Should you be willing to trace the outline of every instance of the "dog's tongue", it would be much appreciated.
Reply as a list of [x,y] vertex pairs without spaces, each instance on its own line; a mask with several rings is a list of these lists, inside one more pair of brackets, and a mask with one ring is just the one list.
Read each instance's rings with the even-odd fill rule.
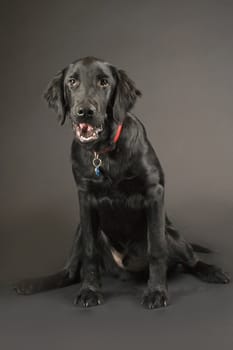
[[80,134],[84,137],[91,137],[93,135],[94,131],[94,127],[89,124],[85,123],[81,123],[79,124]]
[[90,125],[86,123],[80,123],[79,126],[81,130],[81,131],[88,132],[92,131],[93,129],[94,128]]

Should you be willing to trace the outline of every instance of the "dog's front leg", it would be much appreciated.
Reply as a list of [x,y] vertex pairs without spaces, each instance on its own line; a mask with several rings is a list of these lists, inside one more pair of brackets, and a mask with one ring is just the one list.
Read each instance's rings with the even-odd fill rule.
[[142,303],[145,307],[150,309],[162,307],[167,305],[168,298],[167,291],[167,246],[165,234],[165,221],[164,198],[164,188],[159,184],[152,189],[150,189],[148,194],[149,198],[147,202],[146,210],[147,222],[147,243],[148,247],[147,249],[149,265],[149,276],[148,285],[142,299]]
[[75,300],[75,304],[84,307],[88,307],[98,305],[102,303],[103,299],[101,293],[99,292],[100,286],[99,259],[98,249],[97,244],[97,237],[99,229],[99,224],[98,215],[95,209],[92,204],[90,196],[84,191],[79,191],[80,217],[81,241],[81,245],[82,249],[81,258],[82,261],[81,266],[81,287],[77,296]]

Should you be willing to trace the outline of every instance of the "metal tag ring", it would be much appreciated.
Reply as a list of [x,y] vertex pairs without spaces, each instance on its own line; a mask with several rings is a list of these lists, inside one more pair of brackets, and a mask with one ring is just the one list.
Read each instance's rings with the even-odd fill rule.
[[102,163],[102,160],[98,158],[94,158],[93,161],[93,165],[96,169],[96,167],[100,167]]

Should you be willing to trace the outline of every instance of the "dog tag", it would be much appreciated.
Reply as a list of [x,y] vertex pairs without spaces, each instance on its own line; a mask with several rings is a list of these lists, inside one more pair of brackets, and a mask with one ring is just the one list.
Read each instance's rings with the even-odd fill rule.
[[99,169],[102,163],[102,161],[99,157],[99,153],[98,155],[95,151],[94,154],[93,164],[96,176],[100,176],[100,169]]
[[96,175],[99,176],[100,176],[100,171],[99,167],[96,167],[95,170]]

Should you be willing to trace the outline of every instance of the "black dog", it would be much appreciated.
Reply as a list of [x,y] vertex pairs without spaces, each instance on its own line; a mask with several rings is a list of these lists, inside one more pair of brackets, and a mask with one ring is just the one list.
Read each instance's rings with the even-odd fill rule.
[[148,276],[148,286],[142,297],[142,304],[148,308],[156,308],[166,306],[168,302],[167,283],[167,271],[179,263],[188,271],[206,282],[221,283],[229,283],[229,277],[218,267],[204,263],[197,257],[194,251],[207,253],[208,249],[195,245],[188,244],[175,229],[166,215],[164,204],[164,175],[158,159],[147,137],[144,126],[138,118],[129,113],[140,93],[124,71],[120,70],[106,62],[92,57],[87,57],[76,61],[58,73],[48,86],[45,97],[50,107],[56,110],[62,125],[65,121],[66,117],[70,118],[74,133],[74,140],[72,144],[72,170],[78,189],[81,219],[78,227],[70,256],[64,270],[54,275],[20,282],[16,289],[18,293],[28,294],[52,288],[65,286],[81,280],[81,287],[74,303],[85,307],[101,304],[103,300],[100,288],[100,271],[116,267],[134,274],[145,272]]

